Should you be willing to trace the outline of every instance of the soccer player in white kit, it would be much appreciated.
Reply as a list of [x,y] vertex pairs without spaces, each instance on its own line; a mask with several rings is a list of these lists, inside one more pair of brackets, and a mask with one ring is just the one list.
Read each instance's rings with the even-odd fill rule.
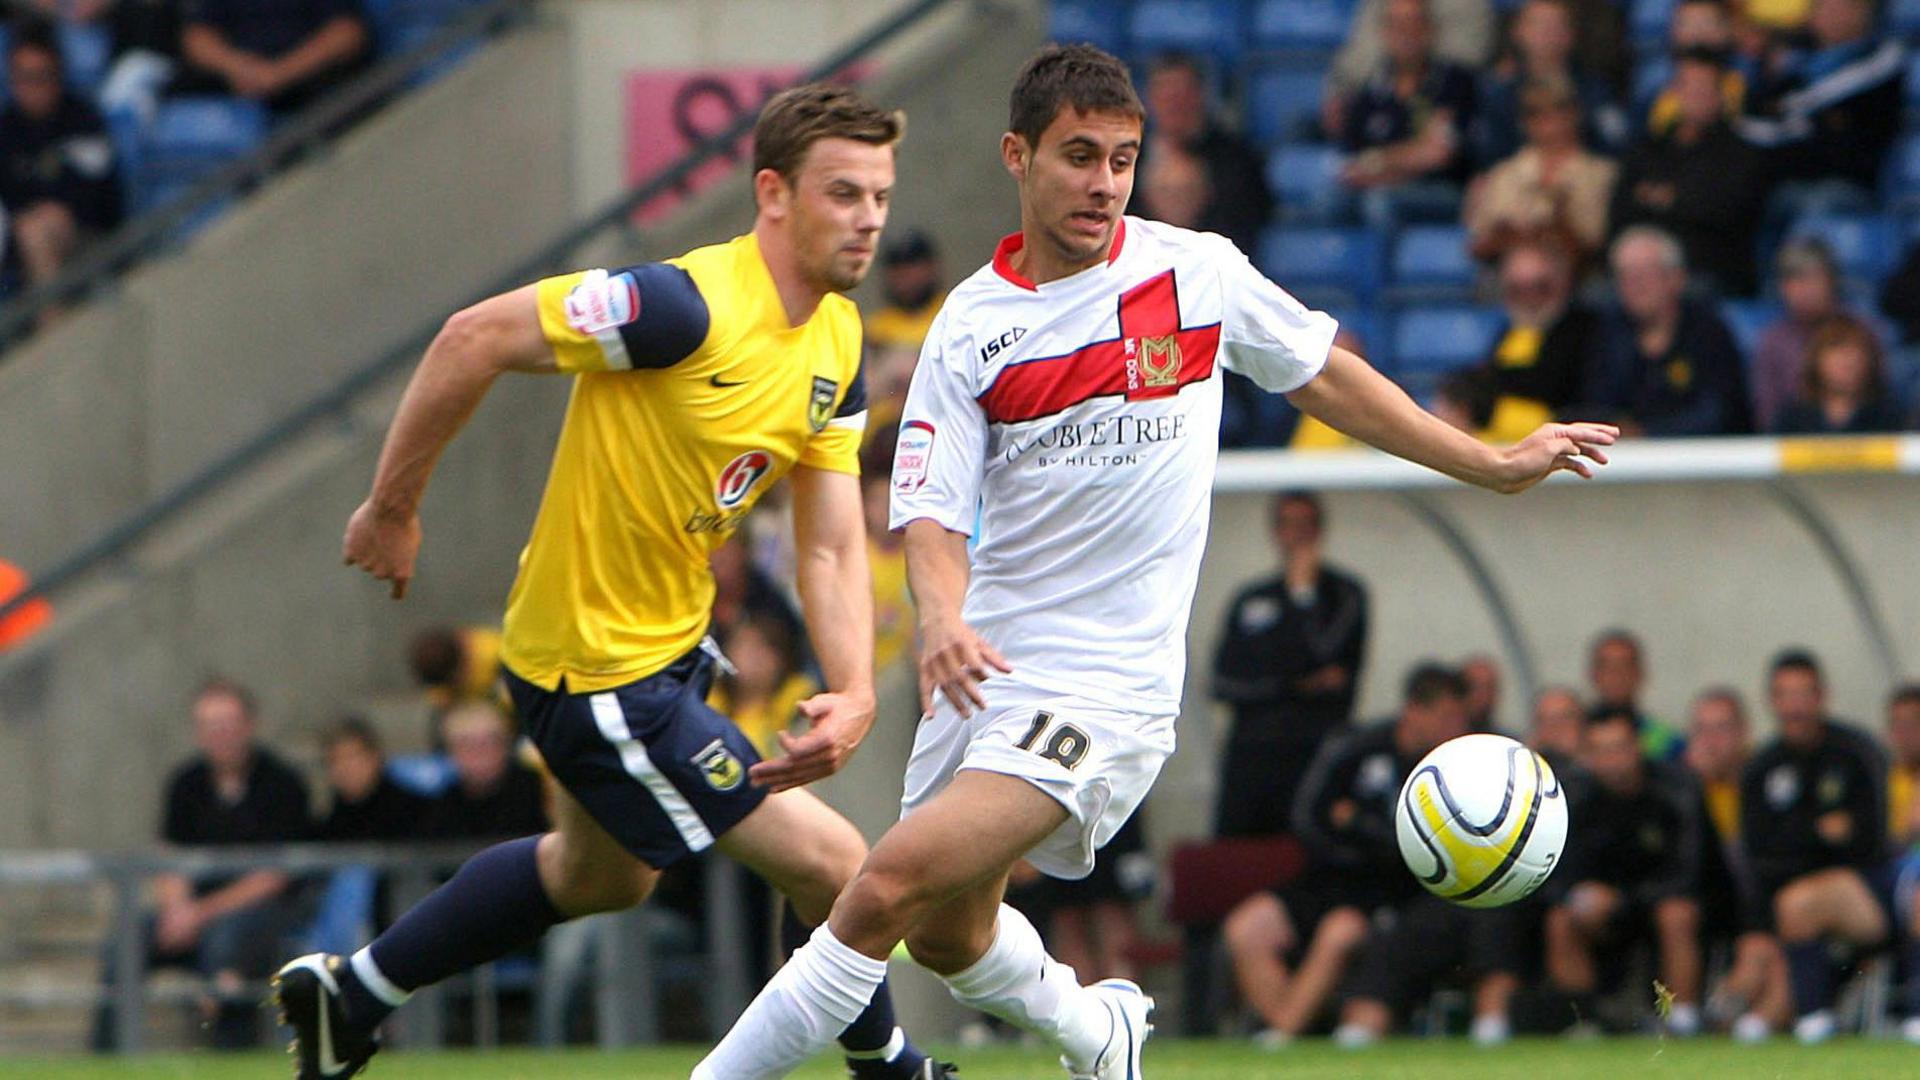
[[1190,610],[1206,536],[1222,397],[1219,369],[1236,370],[1343,432],[1478,486],[1515,493],[1562,469],[1588,477],[1618,433],[1604,424],[1549,424],[1515,447],[1491,448],[1430,415],[1356,355],[1332,345],[1337,324],[1274,286],[1226,239],[1125,216],[1145,115],[1122,63],[1090,46],[1046,47],[1017,78],[1001,157],[1020,188],[1021,226],[980,270],[952,292],[932,328],[908,394],[893,475],[892,525],[906,534],[909,575],[920,618],[923,718],[907,771],[902,818],[877,844],[824,925],[769,983],[715,1050],[693,1071],[694,1080],[776,1078],[823,1049],[866,1005],[899,941],[962,1002],[1050,1040],[1078,1080],[1139,1080],[1152,1003],[1134,984],[1117,979],[1082,988],[1071,969],[1049,958],[1035,929],[1002,899],[1009,871],[1023,857],[1055,877],[1085,877],[1096,852],[1139,805],[1174,746]]

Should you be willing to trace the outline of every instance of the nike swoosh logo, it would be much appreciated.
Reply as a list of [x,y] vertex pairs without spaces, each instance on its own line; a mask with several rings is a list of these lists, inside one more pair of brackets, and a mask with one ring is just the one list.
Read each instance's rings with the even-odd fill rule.
[[323,988],[317,988],[321,991],[316,995],[318,1004],[318,1068],[322,1075],[330,1077],[342,1074],[347,1066],[336,1058],[331,1038],[329,1010],[327,996]]
[[709,380],[710,385],[716,388],[729,388],[741,386],[746,384],[747,380],[740,380],[734,381],[722,380],[719,375],[712,375]]

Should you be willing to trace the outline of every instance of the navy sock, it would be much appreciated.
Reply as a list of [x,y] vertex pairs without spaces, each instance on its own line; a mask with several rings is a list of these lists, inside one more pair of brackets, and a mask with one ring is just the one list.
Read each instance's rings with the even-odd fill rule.
[[[496,845],[471,857],[452,878],[403,915],[368,947],[379,972],[395,987],[409,992],[522,949],[565,918],[554,906],[539,879],[535,852],[538,835]],[[371,1026],[383,1020],[394,1008],[374,994],[349,967],[341,980],[347,1014],[356,1024]]]
[[[868,1007],[837,1038],[847,1056],[854,1080],[891,1080],[898,1077],[914,1077],[927,1056],[906,1040],[892,1057],[884,1059],[872,1056],[884,1052],[891,1044],[898,1026],[887,982],[883,980]],[[783,953],[789,956],[806,943],[812,931],[794,914],[790,905],[783,905],[780,932]]]
[[1785,951],[1794,1006],[1796,1016],[1802,1016],[1831,1006],[1834,994],[1834,976],[1832,960],[1825,942],[1820,939],[1808,942],[1785,943]]

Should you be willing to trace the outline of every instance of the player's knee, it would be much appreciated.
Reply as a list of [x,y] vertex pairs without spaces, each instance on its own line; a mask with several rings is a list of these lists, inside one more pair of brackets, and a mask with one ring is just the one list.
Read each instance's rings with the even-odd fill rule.
[[926,889],[916,880],[916,875],[888,866],[874,866],[870,864],[857,873],[841,894],[835,910],[845,909],[850,916],[864,925],[911,925],[914,915],[927,901]]
[[570,842],[564,833],[555,832],[543,839],[541,851],[543,862],[549,862],[550,871],[543,875],[556,906],[575,917],[593,913],[623,910],[642,903],[651,892],[658,875],[634,861],[594,858],[578,844]]
[[1675,897],[1660,901],[1655,908],[1656,925],[1662,934],[1669,937],[1697,937],[1700,920],[1699,906],[1689,898]]
[[1223,924],[1222,933],[1230,951],[1236,952],[1275,950],[1284,947],[1283,921],[1277,900],[1271,895],[1259,894],[1242,901],[1234,907]]
[[1369,926],[1366,916],[1356,908],[1342,907],[1329,912],[1316,931],[1316,937],[1326,948],[1342,953],[1349,952],[1358,947],[1366,936]]
[[1781,889],[1774,899],[1774,910],[1777,929],[1782,939],[1789,941],[1803,941],[1817,936],[1821,931],[1818,915],[1820,906],[1819,889],[1816,883],[1802,879],[1791,883]]
[[949,975],[962,971],[976,963],[994,944],[996,924],[989,923],[981,927],[938,926],[934,927],[916,926],[905,938],[906,948],[917,964],[933,972]]

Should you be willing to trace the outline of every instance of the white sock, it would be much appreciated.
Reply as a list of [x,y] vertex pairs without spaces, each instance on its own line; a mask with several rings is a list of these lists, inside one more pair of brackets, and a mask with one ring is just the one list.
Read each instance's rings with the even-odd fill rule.
[[955,1000],[1048,1039],[1060,1048],[1072,1068],[1090,1072],[1112,1035],[1113,1020],[1109,1011],[1079,984],[1072,969],[1048,956],[1036,928],[1019,912],[1004,904],[999,908],[995,941],[984,956],[969,969],[944,978]]
[[694,1069],[692,1080],[773,1080],[831,1046],[837,1036],[867,1008],[887,971],[886,962],[863,955],[838,940],[823,924],[771,979],[713,1051]]

